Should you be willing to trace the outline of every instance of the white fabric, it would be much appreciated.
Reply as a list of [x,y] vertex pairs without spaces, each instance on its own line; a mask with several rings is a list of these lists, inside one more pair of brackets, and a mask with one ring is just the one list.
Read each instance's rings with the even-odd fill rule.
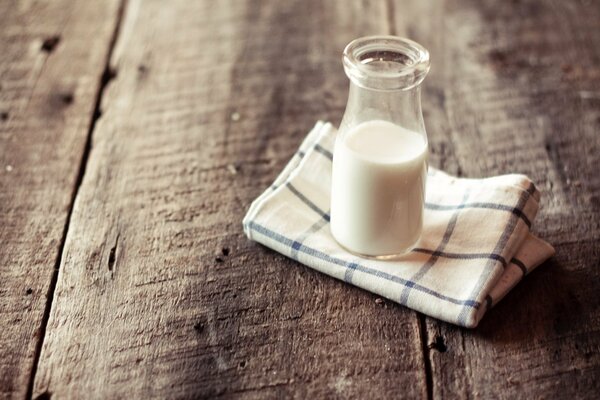
[[414,251],[394,261],[381,261],[361,258],[349,253],[339,246],[330,233],[329,218],[332,151],[336,133],[335,127],[328,123],[318,122],[306,138],[295,155],[269,188],[253,202],[243,222],[246,236],[310,267],[433,317],[469,328],[476,327],[484,313],[506,295],[524,276],[554,254],[553,247],[530,233],[530,225],[538,211],[539,193],[529,178],[523,175],[506,175],[483,179],[463,179],[450,176],[430,167],[427,185],[423,236]]

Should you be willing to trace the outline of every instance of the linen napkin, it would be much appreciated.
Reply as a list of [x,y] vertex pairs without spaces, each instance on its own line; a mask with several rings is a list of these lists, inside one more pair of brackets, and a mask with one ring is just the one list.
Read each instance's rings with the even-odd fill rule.
[[523,175],[512,174],[483,179],[456,178],[430,167],[427,182],[423,234],[415,249],[400,258],[390,261],[382,261],[357,257],[339,246],[330,233],[329,218],[332,155],[336,130],[330,123],[318,122],[272,185],[252,203],[243,221],[244,231],[249,238],[312,268],[433,317],[468,328],[475,328],[487,310],[498,302],[527,274],[555,253],[553,247],[530,233],[531,224],[537,212],[540,195],[531,180]]

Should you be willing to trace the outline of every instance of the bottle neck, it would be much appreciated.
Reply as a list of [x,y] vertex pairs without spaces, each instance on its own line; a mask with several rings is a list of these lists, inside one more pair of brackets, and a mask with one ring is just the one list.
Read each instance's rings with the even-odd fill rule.
[[420,84],[409,89],[401,90],[379,90],[366,88],[358,85],[351,80],[347,106],[340,126],[340,130],[344,130],[365,121],[372,120],[383,120],[391,122],[410,130],[425,134],[425,130],[422,113],[420,94]]

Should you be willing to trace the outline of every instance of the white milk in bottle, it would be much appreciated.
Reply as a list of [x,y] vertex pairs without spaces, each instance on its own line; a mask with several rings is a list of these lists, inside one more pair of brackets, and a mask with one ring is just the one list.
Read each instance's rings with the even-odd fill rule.
[[331,208],[331,231],[336,240],[344,247],[356,253],[369,256],[398,255],[411,249],[419,239],[422,230],[427,168],[427,145],[425,136],[385,120],[371,120],[357,124],[336,141],[333,162]]

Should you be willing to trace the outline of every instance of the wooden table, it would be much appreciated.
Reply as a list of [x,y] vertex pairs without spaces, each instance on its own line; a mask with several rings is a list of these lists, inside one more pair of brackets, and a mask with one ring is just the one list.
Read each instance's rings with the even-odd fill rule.
[[[0,398],[195,398],[199,397],[298,398],[599,398],[600,382],[600,2],[596,1],[321,1],[145,1],[0,1]],[[245,239],[240,222],[251,201],[269,185],[318,118],[339,123],[346,102],[348,82],[341,65],[340,52],[350,39],[371,33],[410,36],[431,50],[433,67],[424,85],[423,102],[433,165],[460,176],[479,177],[512,172],[528,173],[544,194],[534,231],[557,247],[556,256],[523,281],[473,330],[461,329],[393,304],[379,304],[375,296],[320,274]]]

